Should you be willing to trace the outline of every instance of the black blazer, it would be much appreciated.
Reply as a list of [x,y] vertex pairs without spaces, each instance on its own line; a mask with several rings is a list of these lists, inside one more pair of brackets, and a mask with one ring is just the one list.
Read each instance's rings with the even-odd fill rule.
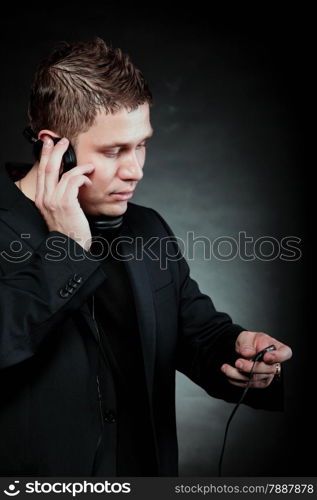
[[[115,475],[115,422],[102,423],[96,376],[98,372],[110,399],[113,389],[106,361],[99,348],[99,340],[88,304],[95,289],[107,279],[107,275],[99,263],[74,240],[56,231],[48,232],[44,219],[33,203],[14,185],[9,173],[11,166],[0,168],[0,463],[0,475],[80,476],[99,475]],[[211,299],[200,291],[196,281],[190,277],[189,268],[174,240],[175,257],[169,261],[162,241],[173,240],[173,234],[169,226],[155,210],[129,202],[120,236],[125,237],[122,248],[134,295],[143,354],[151,425],[153,436],[153,455],[159,476],[178,476],[178,454],[175,412],[175,371],[179,370],[212,396],[233,402],[241,397],[241,389],[231,386],[220,370],[221,363],[235,360],[234,340],[244,328],[234,324],[227,314],[216,311]],[[249,406],[282,410],[281,384],[275,383],[262,391],[250,390],[246,402]],[[148,244],[142,258],[136,256],[140,235]]]

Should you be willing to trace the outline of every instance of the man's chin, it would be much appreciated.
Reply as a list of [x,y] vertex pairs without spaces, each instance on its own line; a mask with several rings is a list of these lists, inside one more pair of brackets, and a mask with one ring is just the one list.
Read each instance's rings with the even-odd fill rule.
[[128,200],[123,200],[125,201],[116,201],[116,203],[98,206],[98,210],[95,206],[94,208],[87,207],[87,209],[84,209],[85,214],[90,215],[104,215],[116,217],[117,216],[123,215],[126,211],[128,207]]
[[128,200],[123,200],[125,201],[117,201],[114,203],[105,207],[105,211],[103,212],[105,215],[114,216],[118,216],[122,215],[126,212],[128,205]]

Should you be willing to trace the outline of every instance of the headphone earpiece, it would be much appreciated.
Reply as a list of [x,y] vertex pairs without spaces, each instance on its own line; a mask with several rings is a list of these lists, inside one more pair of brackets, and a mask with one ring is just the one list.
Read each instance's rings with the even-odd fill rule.
[[71,169],[77,165],[77,161],[75,152],[70,143],[69,146],[67,150],[63,156],[63,160],[64,168],[63,172],[65,172]]
[[[43,141],[37,138],[34,132],[31,127],[26,127],[23,132],[24,137],[33,145],[33,155],[38,162],[40,158],[43,145]],[[74,149],[70,143],[68,148],[64,154],[62,159],[63,161],[63,173],[64,173],[76,166],[77,162],[76,155]],[[53,138],[54,144],[61,140],[61,138]]]

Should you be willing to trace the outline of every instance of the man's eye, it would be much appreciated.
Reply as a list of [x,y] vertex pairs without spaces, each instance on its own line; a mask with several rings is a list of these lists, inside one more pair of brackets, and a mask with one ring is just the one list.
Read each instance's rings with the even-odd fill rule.
[[[105,155],[106,156],[110,158],[115,158],[119,156],[120,155],[120,151],[119,151],[115,153],[106,152],[104,153]],[[146,148],[148,147],[148,144],[139,144],[141,145],[137,146],[137,149]]]
[[114,158],[120,155],[118,154],[120,153],[112,153],[114,154],[109,153],[105,153],[105,157],[106,156],[110,158]]
[[120,154],[120,150],[116,152],[113,152],[105,150],[106,151],[103,151],[104,156],[111,158],[115,158],[116,157]]
[[142,144],[137,147],[139,149],[144,149],[148,148],[148,144]]

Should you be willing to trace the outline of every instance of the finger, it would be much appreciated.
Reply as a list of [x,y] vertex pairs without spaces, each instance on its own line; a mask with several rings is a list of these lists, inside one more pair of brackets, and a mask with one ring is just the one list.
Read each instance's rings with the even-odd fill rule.
[[233,379],[237,381],[249,381],[250,377],[248,375],[244,374],[243,374],[237,369],[228,364],[224,364],[223,366],[222,364],[221,370],[228,378]]
[[264,362],[269,364],[282,363],[292,357],[292,351],[290,347],[286,345],[279,342],[276,343],[277,350],[265,353],[264,357],[263,358]]
[[[275,364],[271,365],[266,364],[268,363],[262,362],[257,362],[256,361],[255,366],[253,361],[249,361],[245,359],[241,358],[238,358],[235,362],[235,367],[239,370],[250,373],[253,367],[253,372],[253,373],[266,374],[274,374],[275,372]],[[253,366],[254,364],[254,369]]]
[[241,387],[244,388],[248,385],[251,388],[255,388],[259,389],[268,387],[272,381],[274,377],[273,376],[270,376],[263,378],[260,380],[252,380],[254,379],[249,380],[249,384],[246,382],[239,382],[235,380],[228,379],[229,383],[237,387]]
[[49,135],[44,135],[43,138],[43,146],[41,150],[39,161],[39,166],[44,170],[48,162],[51,152],[51,150],[54,145],[54,143],[52,139]]
[[93,164],[86,164],[88,165],[83,165],[77,166],[73,168],[69,171],[62,175],[61,179],[60,180],[56,189],[56,199],[57,203],[63,198],[69,181],[72,177],[80,175],[85,175],[87,176],[93,172],[95,168]]
[[58,183],[59,179],[59,173],[62,161],[63,155],[67,149],[69,143],[68,139],[64,137],[56,144],[51,153],[49,160],[46,165],[45,169],[44,190],[44,198],[49,199],[52,195]]
[[232,385],[233,385],[237,387],[245,388],[248,384],[249,386],[250,388],[250,381],[240,382],[235,381],[237,380],[231,379],[228,378],[228,382]]
[[39,161],[39,165],[37,171],[37,181],[35,198],[35,202],[37,206],[42,203],[44,191],[45,177],[45,169],[53,147],[53,143],[52,139],[48,136],[44,136],[43,141],[43,146],[41,151],[41,155]]
[[254,375],[251,380],[250,387],[255,388],[264,388],[268,386],[272,381],[274,379],[274,375],[265,376],[261,375]]
[[64,206],[68,206],[73,203],[73,200],[76,200],[79,205],[78,196],[79,188],[83,185],[91,186],[92,182],[87,176],[83,175],[78,175],[76,176],[72,176],[67,183],[66,189],[65,190],[64,195],[61,201]]
[[[243,373],[239,370],[230,365],[225,364],[221,366],[221,370],[230,380],[238,383],[250,381],[250,377],[249,372],[243,372]],[[274,377],[274,373],[256,373],[252,372],[252,374],[250,387],[257,386],[256,384],[263,385],[262,381],[268,381],[266,380],[272,381]]]
[[241,332],[236,341],[235,350],[242,356],[246,357],[250,357],[256,354],[256,334],[257,332],[248,331],[244,331],[242,332]]

